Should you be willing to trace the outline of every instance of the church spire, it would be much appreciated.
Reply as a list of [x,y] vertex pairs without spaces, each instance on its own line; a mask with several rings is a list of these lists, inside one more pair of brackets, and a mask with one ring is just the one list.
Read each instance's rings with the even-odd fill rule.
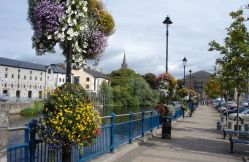
[[126,60],[126,55],[124,51],[124,53],[123,62],[121,66],[121,69],[127,69],[128,67]]

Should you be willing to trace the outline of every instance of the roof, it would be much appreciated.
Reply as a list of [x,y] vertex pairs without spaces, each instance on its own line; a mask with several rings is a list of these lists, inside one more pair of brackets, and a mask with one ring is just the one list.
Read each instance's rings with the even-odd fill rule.
[[22,61],[11,59],[0,57],[0,65],[14,67],[21,68],[30,69],[34,70],[45,71],[47,70],[46,66],[39,64],[32,63],[28,62]]
[[55,73],[59,73],[66,74],[66,70],[61,68],[61,67],[56,66],[52,65],[50,66],[54,74]]
[[[211,75],[212,74],[206,71],[202,70],[191,74],[192,77],[196,79],[208,79]],[[189,78],[190,76],[191,75],[186,75],[186,78]]]
[[104,74],[98,71],[88,68],[83,68],[83,70],[87,73],[91,75],[95,78],[101,78],[108,79],[107,75]]
[[[7,58],[0,57],[0,65],[5,66],[20,68],[28,69],[33,70],[43,71],[47,71],[47,70],[49,66],[39,64],[23,61],[16,60]],[[65,71],[65,70],[57,66],[50,66],[53,72],[56,73],[63,73],[64,75]]]

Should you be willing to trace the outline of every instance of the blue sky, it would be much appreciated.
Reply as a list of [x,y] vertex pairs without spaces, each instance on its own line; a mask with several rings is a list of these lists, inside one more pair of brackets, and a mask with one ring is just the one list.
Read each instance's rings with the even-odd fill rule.
[[[165,26],[161,23],[168,14],[174,23],[170,26],[169,33],[169,72],[178,78],[181,78],[183,74],[183,66],[181,61],[185,56],[188,60],[187,65],[187,71],[191,68],[193,72],[200,70],[206,70],[212,73],[215,60],[218,56],[207,51],[209,41],[214,40],[221,42],[225,36],[225,29],[232,22],[228,14],[232,11],[238,9],[248,1],[228,0],[135,0],[103,0],[104,3],[115,19],[116,27],[116,32],[108,39],[108,46],[101,59],[98,67],[107,73],[120,67],[124,51],[126,51],[128,66],[133,69],[138,73],[143,74],[149,72],[159,74],[165,71]],[[59,49],[56,54],[49,54],[45,56],[36,56],[34,49],[32,49],[31,37],[33,32],[27,20],[27,0],[3,0],[0,7],[0,42],[1,46],[0,51],[0,56],[44,64],[64,62],[64,58]]]

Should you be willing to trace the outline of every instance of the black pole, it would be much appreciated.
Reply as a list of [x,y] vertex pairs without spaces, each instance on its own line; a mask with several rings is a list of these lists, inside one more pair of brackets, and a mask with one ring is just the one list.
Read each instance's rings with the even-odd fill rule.
[[66,70],[66,81],[67,83],[71,83],[71,70],[72,66],[71,68],[72,64],[72,54],[71,43],[69,42],[66,49],[67,50],[66,65],[67,63]]
[[166,26],[166,73],[168,73],[168,35],[169,37],[168,28],[168,23]]
[[184,83],[183,84],[185,88],[185,64],[184,66]]
[[192,82],[191,78],[192,80],[191,76],[191,72],[190,71],[190,89],[192,89],[192,83],[191,82]]

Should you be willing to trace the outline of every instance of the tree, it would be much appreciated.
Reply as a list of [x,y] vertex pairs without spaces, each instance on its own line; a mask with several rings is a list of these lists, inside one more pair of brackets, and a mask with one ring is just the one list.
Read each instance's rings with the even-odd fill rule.
[[104,94],[104,103],[107,105],[112,105],[113,103],[113,88],[110,86],[105,81],[101,84],[100,88],[100,92],[103,96]]
[[204,90],[209,97],[210,98],[214,99],[221,95],[221,85],[219,80],[214,78],[210,78],[207,83],[205,87],[204,86]]
[[158,88],[158,84],[156,75],[152,73],[146,73],[143,77],[150,86],[152,89],[157,89]]
[[209,51],[218,51],[222,57],[218,59],[216,61],[217,64],[221,65],[223,77],[231,79],[233,83],[232,85],[236,88],[237,94],[237,104],[238,108],[237,115],[237,128],[238,130],[239,118],[239,98],[241,94],[241,93],[245,92],[247,85],[248,74],[249,54],[249,45],[248,47],[249,39],[249,35],[247,31],[247,29],[244,23],[245,19],[243,15],[243,10],[239,10],[235,12],[231,12],[230,15],[232,17],[233,21],[231,25],[226,29],[227,33],[227,35],[225,39],[224,40],[224,45],[221,45],[215,41],[211,41],[209,44],[210,46]]

